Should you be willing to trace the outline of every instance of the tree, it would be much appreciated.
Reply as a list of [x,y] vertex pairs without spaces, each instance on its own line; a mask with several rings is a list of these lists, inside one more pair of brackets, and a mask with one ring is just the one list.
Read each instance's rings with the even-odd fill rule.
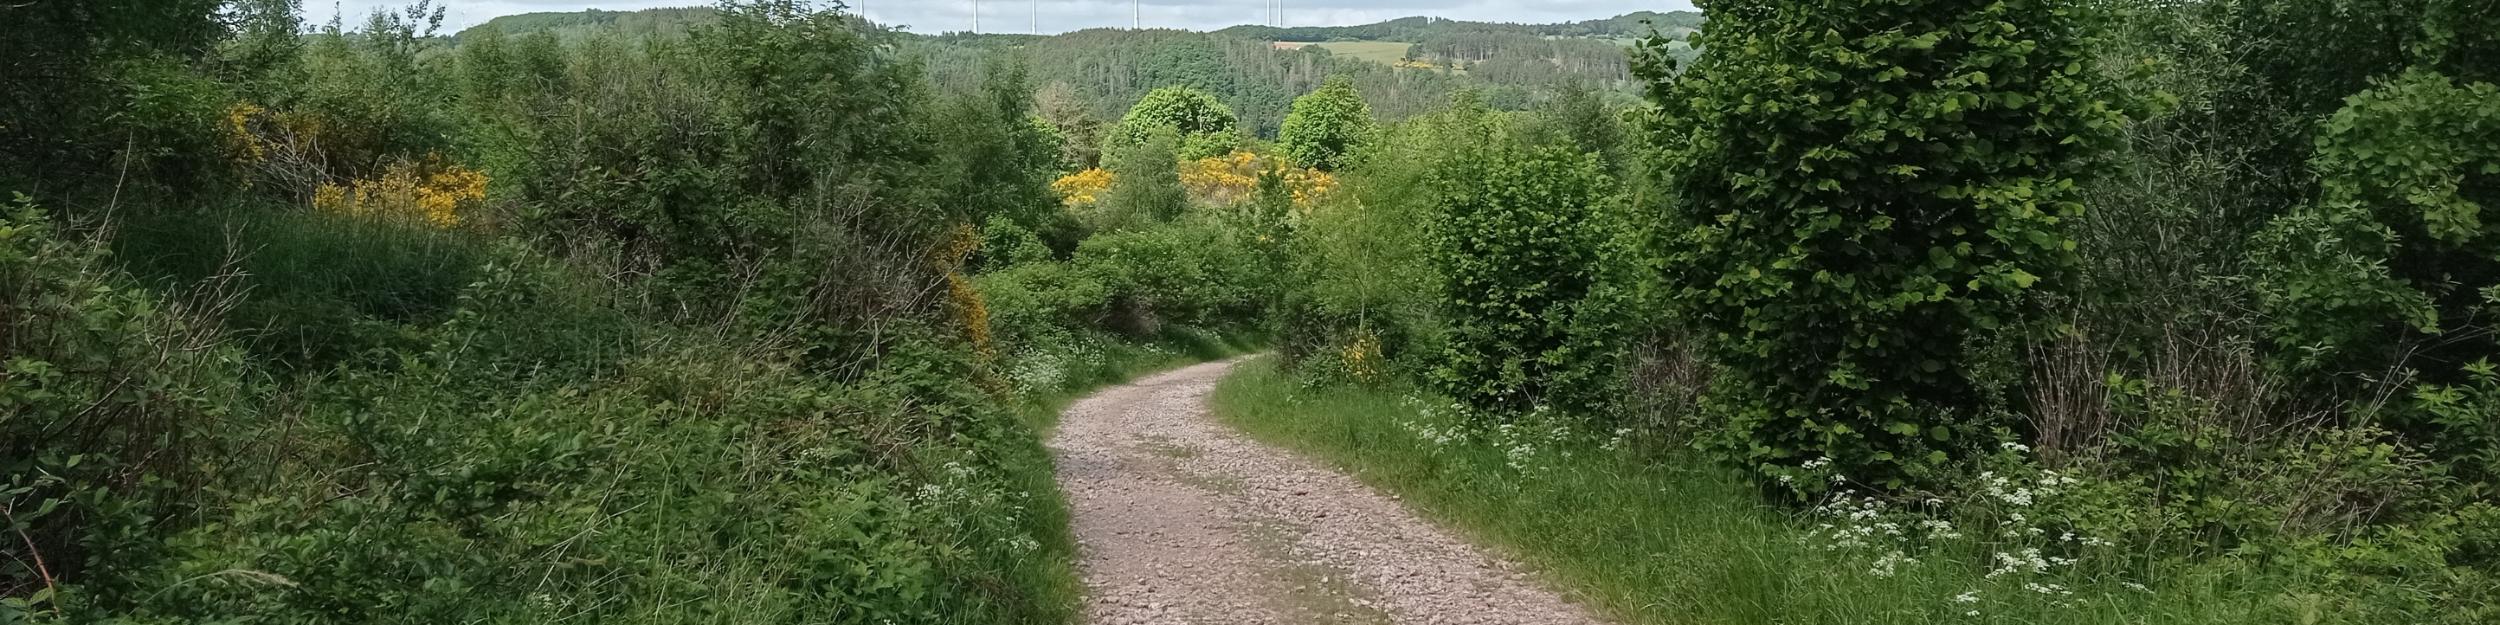
[[1611,169],[1617,165],[1621,151],[1619,147],[1621,131],[1614,111],[1608,107],[1603,95],[1578,82],[1570,82],[1558,91],[1547,113],[1569,141],[1584,151],[1597,154]]
[[1110,171],[1114,179],[1097,204],[1093,226],[1098,230],[1113,231],[1131,229],[1175,219],[1187,209],[1189,201],[1187,192],[1180,182],[1175,147],[1178,141],[1169,131],[1150,134],[1145,140],[1115,153]]
[[1237,118],[1232,110],[1209,93],[1190,87],[1176,86],[1155,89],[1133,106],[1123,118],[1104,149],[1115,152],[1145,143],[1157,132],[1171,132],[1177,141],[1179,157],[1193,160],[1227,154],[1242,141]]
[[0,39],[0,82],[9,93],[0,99],[0,184],[20,189],[53,191],[37,184],[102,168],[117,154],[147,157],[197,156],[198,139],[221,104],[211,86],[193,78],[184,65],[207,56],[222,29],[217,19],[218,0],[100,0],[75,2],[0,3],[0,21],[10,33]]
[[1644,43],[1644,75],[1660,108],[1648,131],[1665,145],[1659,184],[1672,192],[1662,232],[1677,234],[1664,252],[1671,297],[1727,374],[1710,399],[1713,417],[1724,421],[1716,449],[1739,463],[1784,475],[1825,456],[1848,477],[1892,487],[1939,475],[1954,453],[1972,449],[1998,427],[1987,363],[1973,348],[2036,330],[2035,293],[2055,287],[2075,259],[2066,223],[2083,212],[2073,191],[2088,159],[2113,142],[2124,116],[2092,67],[2095,19],[2075,4],[2050,0],[1789,1],[1703,0],[1712,19],[1696,40],[1702,54],[1688,72],[1668,76],[1663,37]]
[[1296,163],[1326,171],[1333,171],[1345,165],[1358,148],[1369,140],[1375,129],[1371,109],[1354,87],[1351,78],[1339,75],[1330,77],[1320,88],[1295,100],[1290,113],[1283,122],[1279,140],[1287,155]]

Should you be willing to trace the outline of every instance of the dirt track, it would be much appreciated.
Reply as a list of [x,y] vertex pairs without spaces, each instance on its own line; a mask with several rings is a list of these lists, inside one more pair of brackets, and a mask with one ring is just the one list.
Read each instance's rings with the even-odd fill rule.
[[1050,443],[1062,488],[1067,491],[1081,548],[1087,621],[1096,625],[1162,624],[1285,625],[1336,623],[1571,625],[1600,623],[1583,610],[1485,553],[1416,517],[1394,500],[1346,476],[1289,452],[1258,443],[1213,420],[1206,396],[1236,361],[1200,365],[1160,374],[1086,398],[1070,408]]

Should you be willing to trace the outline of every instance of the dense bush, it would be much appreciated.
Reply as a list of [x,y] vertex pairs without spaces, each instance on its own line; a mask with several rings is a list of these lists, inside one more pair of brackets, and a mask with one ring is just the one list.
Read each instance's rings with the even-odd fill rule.
[[169,299],[141,289],[111,269],[100,249],[65,238],[52,220],[21,196],[0,211],[0,355],[0,495],[0,519],[17,539],[0,548],[0,599],[33,598],[30,604],[0,603],[0,618],[12,618],[31,605],[50,611],[73,599],[56,592],[62,584],[93,580],[104,594],[134,591],[127,575],[160,562],[161,527],[188,525],[184,505],[226,476],[217,462],[242,442],[234,428],[254,418],[252,376],[210,321],[219,306],[231,304],[231,293],[209,292],[192,301]]
[[1176,148],[1177,140],[1170,132],[1159,132],[1149,136],[1141,142],[1118,149],[1110,155],[1109,186],[1091,206],[1088,225],[1097,231],[1119,231],[1146,227],[1178,219],[1190,206],[1188,194],[1181,182]]
[[1548,408],[1575,414],[1594,414],[1608,383],[1613,322],[1600,282],[1612,239],[1606,208],[1610,181],[1593,157],[1571,149],[1545,148],[1521,152],[1498,149],[1469,151],[1434,171],[1429,183],[1435,206],[1429,231],[1429,257],[1443,279],[1441,303],[1448,326],[1448,350],[1431,377],[1445,392],[1491,419],[1506,419]]
[[2084,159],[2108,144],[2121,118],[2088,61],[2095,21],[2086,8],[2051,2],[1925,2],[1910,5],[1843,1],[1806,3],[1715,2],[1703,6],[1717,16],[1695,39],[1704,54],[1680,76],[1649,73],[1662,111],[1653,123],[1665,146],[1661,173],[1671,194],[1667,280],[1684,317],[1706,329],[1709,352],[1726,374],[1714,395],[1714,418],[1728,420],[1720,451],[1743,464],[1770,467],[1829,457],[1853,477],[1894,485],[1940,477],[1954,454],[2002,428],[1983,344],[2022,339],[2036,326],[2034,290],[2055,287],[2074,259],[2067,221],[2082,214],[2073,189]]

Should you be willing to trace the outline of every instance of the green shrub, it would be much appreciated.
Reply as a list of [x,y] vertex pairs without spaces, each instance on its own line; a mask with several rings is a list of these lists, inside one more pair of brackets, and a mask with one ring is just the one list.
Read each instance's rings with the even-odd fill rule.
[[[0,513],[12,540],[0,544],[0,599],[28,599],[48,612],[84,603],[86,594],[113,596],[137,590],[126,576],[159,561],[161,535],[197,522],[181,512],[230,471],[220,460],[254,416],[254,385],[239,353],[221,342],[206,302],[159,298],[110,268],[100,247],[64,239],[47,217],[21,195],[16,202],[0,206]],[[0,604],[0,619],[10,619],[29,606]]]
[[1047,344],[1066,339],[1078,329],[1091,328],[1104,316],[1112,295],[1111,290],[1092,273],[1078,270],[1071,262],[1033,262],[977,276],[974,281],[989,311],[991,324],[999,340],[1013,350],[1024,346]]
[[1550,407],[1581,416],[1595,414],[1611,375],[1613,322],[1599,289],[1612,232],[1606,212],[1611,182],[1593,156],[1572,149],[1542,148],[1519,152],[1497,148],[1470,151],[1435,170],[1430,180],[1435,209],[1428,229],[1429,257],[1444,281],[1440,298],[1448,328],[1447,351],[1431,377],[1446,393],[1488,417],[1505,420]]
[[238,207],[193,210],[163,208],[134,211],[112,242],[116,252],[133,273],[173,289],[230,273],[240,297],[222,321],[253,354],[292,370],[317,370],[362,356],[377,348],[415,348],[401,326],[438,323],[448,318],[463,290],[480,277],[489,254],[471,235],[408,223],[283,207]]
[[[2123,118],[2089,62],[2096,20],[2088,7],[2047,1],[1978,1],[1757,3],[1731,0],[1702,4],[1714,17],[1693,42],[1703,53],[1687,72],[1669,77],[1660,62],[1644,63],[1652,97],[1662,108],[1649,130],[1665,147],[1659,172],[1666,190],[1668,299],[1705,334],[1710,355],[1725,375],[1710,399],[1726,435],[1715,448],[1747,466],[1788,465],[1827,456],[1854,477],[1893,486],[1940,475],[1955,450],[1969,448],[1999,426],[1981,343],[2023,339],[2035,325],[2033,292],[2056,287],[2074,258],[2066,223],[2082,212],[2074,190],[2085,160],[2109,143]],[[1666,53],[1663,39],[1647,44],[1653,59]]]
[[[2313,164],[2325,188],[2319,205],[2280,218],[2255,244],[2259,301],[2270,313],[2270,337],[2291,369],[2335,374],[2376,373],[2383,367],[2403,364],[2405,353],[2423,349],[2420,360],[2461,364],[2499,348],[2479,326],[2490,288],[2500,285],[2500,259],[2477,248],[2495,232],[2480,216],[2482,207],[2500,201],[2500,86],[2459,83],[2434,73],[2417,71],[2356,96],[2327,123]],[[2433,372],[2434,380],[2453,380],[2452,372]]]
[[1253,322],[1275,286],[1272,276],[1260,275],[1249,251],[1232,232],[1211,222],[1192,221],[1146,230],[1099,235],[1083,242],[1072,262],[1077,269],[1107,287],[1110,298],[1110,326],[1139,337],[1158,335],[1165,323],[1202,327],[1220,327]]

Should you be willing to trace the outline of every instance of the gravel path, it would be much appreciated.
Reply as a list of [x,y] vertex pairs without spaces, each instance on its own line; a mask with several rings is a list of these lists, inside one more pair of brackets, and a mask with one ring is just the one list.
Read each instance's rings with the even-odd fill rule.
[[1081,571],[1088,589],[1085,614],[1093,625],[1394,623],[1420,625],[1597,625],[1588,612],[1528,579],[1514,565],[1502,562],[1408,512],[1396,500],[1297,455],[1250,440],[1211,417],[1206,396],[1236,361],[1200,365],[1160,374],[1086,398],[1068,410],[1051,442],[1061,486],[1067,492],[1082,553]]

